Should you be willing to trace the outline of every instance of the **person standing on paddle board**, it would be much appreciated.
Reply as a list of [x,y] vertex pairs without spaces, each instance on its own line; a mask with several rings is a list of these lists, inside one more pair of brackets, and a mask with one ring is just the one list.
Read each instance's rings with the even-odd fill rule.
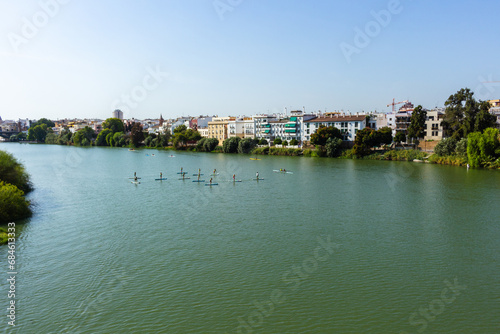
[[233,174],[233,181],[235,181],[235,174]]
[[160,179],[162,179],[162,172],[160,172]]
[[259,177],[259,172],[257,172],[256,174],[256,178],[258,181]]

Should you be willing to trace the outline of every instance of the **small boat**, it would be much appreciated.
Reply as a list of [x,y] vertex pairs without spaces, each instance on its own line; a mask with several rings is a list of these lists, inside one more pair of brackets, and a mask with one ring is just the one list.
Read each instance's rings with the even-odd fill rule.
[[135,149],[131,148],[129,149],[127,150],[129,151],[137,151]]
[[158,181],[167,180],[167,178],[159,178],[155,179],[155,181]]
[[281,173],[286,174],[293,174],[293,172],[286,171],[280,170],[273,170],[273,172]]
[[250,158],[250,160],[258,161],[262,159],[256,158]]

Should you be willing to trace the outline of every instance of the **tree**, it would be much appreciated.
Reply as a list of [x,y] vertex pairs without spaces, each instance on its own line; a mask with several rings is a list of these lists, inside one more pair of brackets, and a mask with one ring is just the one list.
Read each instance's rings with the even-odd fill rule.
[[119,132],[123,132],[125,131],[124,124],[122,120],[118,118],[107,118],[102,124],[103,131],[105,129],[109,129],[114,133]]
[[299,145],[298,144],[298,140],[294,138],[290,141],[290,145],[293,146]]
[[425,133],[425,126],[427,111],[423,109],[421,105],[418,105],[414,110],[410,119],[410,124],[408,128],[408,138],[415,139],[415,143],[419,144],[418,143],[418,139],[424,137]]
[[44,124],[48,127],[50,128],[55,127],[55,123],[53,121],[49,120],[46,118],[42,118],[36,122],[32,123],[30,127],[35,127],[35,126]]
[[478,167],[485,166],[489,163],[491,163],[500,157],[500,151],[499,130],[492,128],[488,128],[482,133],[478,132],[474,132],[469,134],[467,144],[467,154],[469,163],[473,167]]
[[24,192],[15,186],[0,180],[0,224],[4,225],[8,223],[17,221],[26,218],[30,217],[32,213],[29,207],[30,203],[24,196]]
[[137,122],[134,122],[131,128],[131,135],[130,139],[131,141],[131,145],[134,147],[139,147],[141,143],[142,143],[144,139],[144,135],[143,128],[141,124]]
[[315,133],[311,135],[311,139],[310,141],[312,145],[318,145],[322,146],[326,145],[328,138],[337,138],[342,139],[342,134],[340,130],[338,128],[331,126],[330,127],[320,126],[320,128],[316,130],[316,132]]
[[406,142],[406,136],[404,132],[397,132],[395,136],[394,137],[394,142],[399,143]]
[[46,135],[45,142],[47,144],[57,144],[57,139],[58,137],[53,133],[49,133]]
[[457,143],[455,147],[455,154],[459,156],[466,157],[467,155],[467,138],[461,138]]
[[329,157],[337,157],[340,155],[341,151],[341,147],[343,142],[341,139],[337,138],[329,138],[325,146],[326,150],[326,155]]
[[239,143],[241,139],[238,137],[232,137],[225,140],[224,139],[223,146],[223,152],[226,153],[237,153],[239,145]]
[[445,103],[446,109],[444,118],[442,124],[447,136],[453,137],[457,140],[466,137],[469,133],[482,131],[489,127],[494,127],[495,123],[494,116],[489,113],[490,106],[488,102],[482,101],[476,101],[473,96],[474,94],[469,88],[465,88],[450,96]]
[[108,134],[110,134],[114,132],[109,128],[105,128],[99,133],[96,139],[95,144],[97,146],[104,146],[108,145],[107,138]]
[[380,144],[390,145],[392,142],[393,141],[392,130],[390,127],[384,127],[376,131],[379,133],[380,139]]
[[32,191],[32,186],[29,175],[25,170],[23,165],[11,154],[7,152],[0,150],[0,180],[13,185],[20,189],[25,193]]
[[361,157],[370,154],[371,150],[371,147],[376,146],[378,139],[377,141],[376,131],[370,128],[365,128],[362,130],[357,132],[354,143],[353,151],[354,155]]
[[248,154],[249,153],[254,149],[256,145],[254,140],[251,138],[247,138],[240,140],[238,146],[238,153]]
[[261,139],[260,139],[258,144],[261,145],[268,145],[268,141],[264,138],[263,138]]
[[47,126],[46,124],[42,124],[40,125],[36,125],[35,127],[31,127],[28,131],[28,140],[33,141],[41,142],[45,142],[45,140],[47,133]]
[[74,134],[73,139],[73,143],[78,146],[90,146],[92,143],[93,138],[95,134],[94,130],[87,126],[84,128],[79,130]]
[[203,146],[205,151],[207,152],[211,152],[217,147],[219,140],[215,138],[207,138]]
[[182,124],[183,125],[177,126],[174,130],[174,135],[178,133],[181,133],[186,131],[187,129],[186,125]]
[[282,143],[282,145],[286,147],[287,145],[288,147],[288,141],[286,140],[285,139]]
[[275,138],[273,142],[274,145],[281,145],[282,143],[282,139],[280,138]]
[[448,138],[446,138],[442,140],[435,146],[434,151],[437,155],[442,156],[448,156],[454,154],[456,150],[457,140],[452,137]]
[[62,145],[71,145],[72,141],[72,137],[73,135],[71,131],[68,130],[70,129],[64,128],[60,133],[57,139],[57,144]]

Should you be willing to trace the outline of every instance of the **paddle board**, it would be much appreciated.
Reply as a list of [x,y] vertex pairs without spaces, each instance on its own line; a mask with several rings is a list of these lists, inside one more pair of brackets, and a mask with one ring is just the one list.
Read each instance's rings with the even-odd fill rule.
[[157,179],[154,180],[157,181],[167,180],[167,178],[159,178]]
[[216,186],[219,184],[217,183],[211,183],[213,184],[206,183],[205,186]]

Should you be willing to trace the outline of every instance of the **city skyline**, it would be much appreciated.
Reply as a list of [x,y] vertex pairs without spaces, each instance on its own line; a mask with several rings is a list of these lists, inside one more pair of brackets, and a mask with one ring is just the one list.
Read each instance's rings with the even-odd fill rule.
[[426,108],[442,107],[449,96],[465,86],[471,88],[479,99],[499,99],[500,93],[500,67],[495,56],[500,49],[494,42],[500,24],[494,20],[500,4],[494,1],[463,2],[443,2],[396,0],[365,3],[332,3],[323,1],[312,4],[277,1],[271,3],[242,1],[150,1],[143,3],[108,1],[104,3],[92,1],[43,0],[0,4],[0,63],[1,83],[0,116],[4,119],[108,118],[114,109],[122,109],[125,118],[170,118],[201,115],[238,116],[306,109],[306,111],[389,112],[393,108],[385,106],[393,101],[409,100]]

